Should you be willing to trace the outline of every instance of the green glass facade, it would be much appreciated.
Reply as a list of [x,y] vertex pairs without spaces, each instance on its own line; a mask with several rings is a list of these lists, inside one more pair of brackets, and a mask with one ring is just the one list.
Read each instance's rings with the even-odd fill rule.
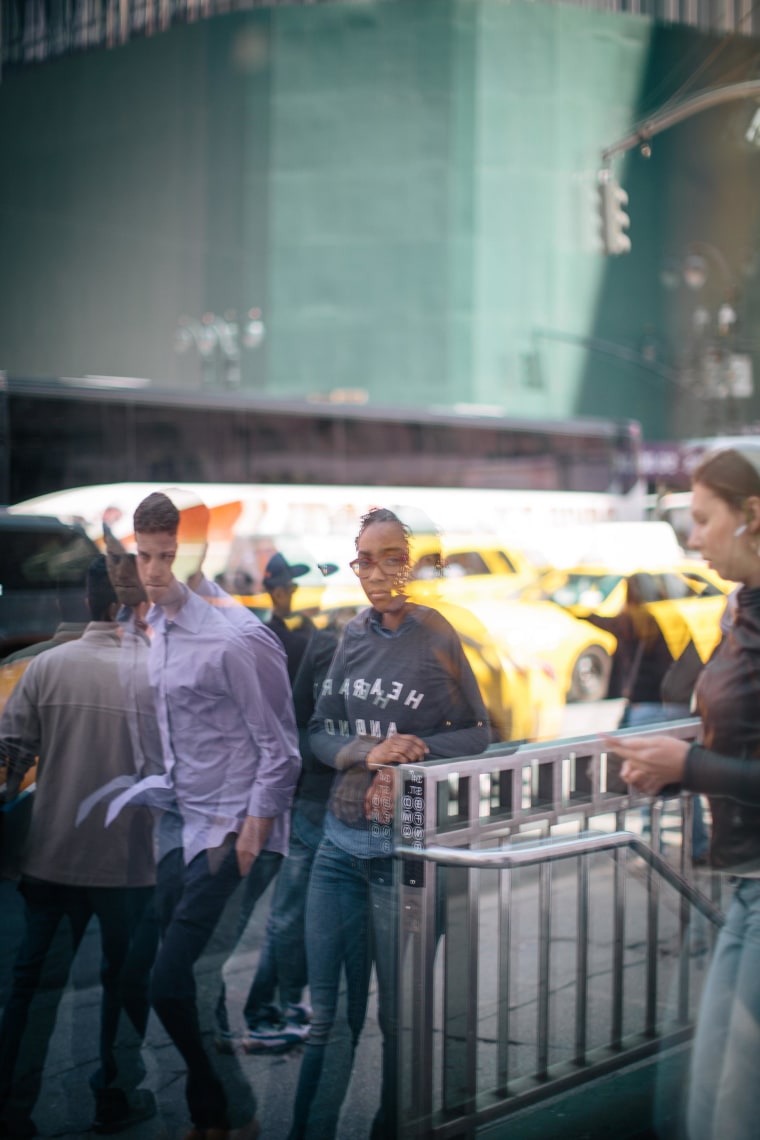
[[[174,348],[179,318],[263,309],[267,335],[259,347],[241,350],[241,386],[284,397],[358,388],[379,404],[499,405],[515,416],[624,416],[640,419],[650,439],[699,425],[693,323],[694,295],[664,292],[659,281],[664,257],[681,257],[695,241],[719,250],[739,284],[734,348],[753,356],[757,325],[756,281],[748,275],[756,242],[760,154],[741,145],[740,107],[711,112],[660,136],[649,163],[633,152],[615,166],[630,196],[632,253],[615,259],[602,256],[597,229],[596,177],[602,149],[677,90],[706,61],[698,86],[744,75],[756,45],[747,39],[716,46],[715,38],[638,17],[586,11],[572,6],[490,0],[416,0],[407,3],[304,6],[219,17],[121,47],[5,74],[0,89],[0,243],[0,366],[15,376],[107,375],[146,378],[158,385],[224,384],[230,375]],[[714,266],[698,303],[715,311],[729,285]]]

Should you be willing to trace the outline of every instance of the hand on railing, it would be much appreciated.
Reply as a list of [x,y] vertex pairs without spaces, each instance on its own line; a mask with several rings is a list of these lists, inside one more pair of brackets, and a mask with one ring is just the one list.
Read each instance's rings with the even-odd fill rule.
[[683,779],[686,756],[689,746],[687,742],[670,736],[659,735],[636,737],[601,737],[610,751],[622,758],[625,762],[621,770],[621,777],[625,782],[644,794],[655,795],[668,785],[680,784]]
[[371,771],[388,764],[416,763],[424,759],[429,750],[424,741],[414,735],[396,734],[381,741],[371,749],[366,758],[366,766]]

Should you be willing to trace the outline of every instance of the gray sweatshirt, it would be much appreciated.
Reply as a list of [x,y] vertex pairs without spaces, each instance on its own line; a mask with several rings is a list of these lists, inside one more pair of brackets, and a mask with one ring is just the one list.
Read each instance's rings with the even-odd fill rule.
[[452,758],[480,753],[488,747],[490,737],[487,713],[475,679],[454,628],[436,610],[414,604],[399,629],[390,635],[380,627],[380,616],[371,609],[364,610],[348,624],[322,688],[310,726],[313,753],[323,763],[337,770],[326,819],[326,835],[349,853],[367,857],[373,853],[366,839],[370,826],[365,816],[364,798],[374,775],[366,768],[366,756],[379,741],[396,733],[416,735],[429,746],[428,758]]

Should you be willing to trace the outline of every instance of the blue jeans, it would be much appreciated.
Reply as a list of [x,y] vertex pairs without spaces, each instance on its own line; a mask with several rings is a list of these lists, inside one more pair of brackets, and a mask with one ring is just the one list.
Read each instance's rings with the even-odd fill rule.
[[[12,988],[0,1025],[0,1116],[29,1117],[39,1094],[47,1049],[55,1025],[56,1013],[68,979],[72,962],[93,914],[99,923],[102,952],[100,978],[102,989],[98,1070],[89,1078],[93,1091],[116,1085],[126,1090],[137,1087],[145,1073],[138,1053],[145,1032],[149,1010],[147,979],[150,963],[141,971],[125,972],[131,942],[152,894],[152,888],[87,888],[25,878],[19,888],[25,900],[25,932],[13,970]],[[116,1044],[121,1009],[126,1011],[132,1026],[129,1043]]]
[[689,1140],[756,1140],[760,1129],[760,923],[760,880],[741,879],[727,913],[727,920],[719,936],[703,994],[692,1056],[687,1122]]
[[[197,1002],[195,965],[206,949],[231,897],[242,880],[238,868],[234,837],[230,836],[222,848],[202,852],[185,868],[181,894],[167,927],[156,960],[151,981],[151,1000],[158,1017],[187,1065],[186,1096],[193,1123],[199,1129],[230,1126],[230,1107],[220,1075],[216,1072],[203,1044]],[[233,1107],[247,1120],[255,1116],[255,1103],[250,1093],[245,1102]]]
[[[396,1035],[397,911],[391,859],[363,859],[352,856],[323,837],[312,868],[306,911],[306,948],[313,1018],[297,1086],[290,1140],[313,1136],[334,1137],[341,1107],[350,1078],[353,1056],[365,1019],[373,958],[378,980],[378,1011],[383,1040],[383,1064],[381,1106],[372,1135],[395,1137],[396,1067]],[[335,1019],[341,974],[344,970],[347,984],[347,1016],[350,1039],[347,1064],[324,1066],[326,1048]],[[309,1116],[318,1089],[325,1110],[318,1122]]]
[[292,814],[289,850],[278,877],[257,968],[244,1009],[245,1020],[252,1029],[260,1019],[269,1016],[278,986],[283,1006],[299,1003],[307,980],[305,936],[305,912],[311,870],[322,835],[322,828],[316,825],[295,806]]

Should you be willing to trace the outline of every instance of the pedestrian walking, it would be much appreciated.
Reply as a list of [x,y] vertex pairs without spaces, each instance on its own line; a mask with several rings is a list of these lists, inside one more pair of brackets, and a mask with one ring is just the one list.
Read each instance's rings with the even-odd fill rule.
[[689,542],[724,578],[742,583],[730,625],[696,684],[696,703],[703,726],[703,743],[691,744],[665,736],[616,739],[608,745],[625,760],[621,775],[628,783],[647,794],[656,794],[665,786],[675,784],[708,797],[712,816],[711,865],[735,881],[735,892],[717,942],[703,994],[692,1055],[687,1115],[688,1140],[756,1140],[760,1115],[760,1085],[757,1078],[760,1053],[760,721],[760,449],[748,445],[707,455],[694,473],[691,510],[693,523]]
[[[36,1136],[32,1112],[39,1093],[47,1048],[71,965],[91,917],[98,917],[102,949],[99,1067],[89,1079],[95,1098],[94,1130],[115,1133],[156,1113],[153,1094],[138,1087],[145,1073],[138,1056],[148,1019],[147,971],[124,971],[133,938],[150,900],[155,880],[152,815],[141,807],[128,809],[111,829],[104,829],[105,807],[102,803],[80,820],[80,808],[104,783],[133,780],[142,771],[132,745],[135,686],[126,683],[120,626],[114,619],[118,603],[102,555],[88,568],[87,599],[92,618],[79,639],[60,644],[33,659],[9,699],[0,722],[0,754],[8,765],[6,797],[14,798],[25,774],[39,756],[29,833],[22,858],[20,888],[25,904],[25,935],[14,967],[11,991],[0,1025],[0,1129],[9,1136]],[[119,1048],[118,1031],[122,1008],[131,1020],[133,1033],[127,1049]]]
[[246,1053],[282,1053],[305,1041],[310,1031],[311,1008],[303,999],[308,980],[305,940],[305,911],[311,870],[322,835],[325,811],[336,770],[319,762],[312,749],[308,727],[343,628],[352,615],[340,611],[325,628],[315,631],[306,648],[294,682],[293,695],[303,768],[294,799],[288,855],[278,877],[257,968],[244,1008],[246,1027],[242,1045]]
[[264,589],[269,593],[272,604],[272,613],[266,624],[278,637],[284,646],[288,663],[288,674],[292,684],[295,678],[306,648],[315,628],[307,614],[293,614],[293,602],[298,586],[295,580],[308,572],[309,568],[305,563],[289,564],[282,554],[276,553],[268,560],[263,581]]
[[[153,971],[150,999],[162,1023],[187,1065],[186,1095],[193,1125],[189,1135],[194,1140],[222,1140],[234,1127],[245,1126],[255,1135],[255,1100],[252,1095],[246,1103],[231,1103],[203,1043],[198,1011],[194,967],[212,937],[227,904],[264,849],[284,853],[287,848],[289,811],[300,766],[292,702],[275,712],[263,695],[256,658],[247,635],[173,575],[180,514],[166,494],[154,493],[138,506],[134,518],[138,573],[151,607],[146,618],[150,631],[149,673],[157,710],[165,770],[161,779],[137,784],[110,807],[115,815],[125,803],[154,798],[162,789],[176,800],[182,823],[183,876],[180,893],[166,926]],[[283,656],[282,676],[287,687]]]

